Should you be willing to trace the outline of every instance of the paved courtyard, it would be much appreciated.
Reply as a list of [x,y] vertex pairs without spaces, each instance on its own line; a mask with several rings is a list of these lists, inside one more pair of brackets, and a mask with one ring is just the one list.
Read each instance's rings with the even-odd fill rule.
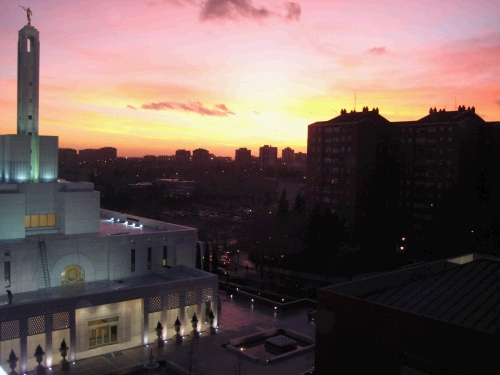
[[[219,322],[219,329],[217,335],[209,335],[203,331],[200,339],[192,341],[195,345],[191,345],[191,340],[187,336],[182,345],[175,345],[170,338],[164,348],[159,348],[154,345],[144,346],[77,361],[72,367],[69,373],[77,375],[106,375],[111,371],[139,365],[149,361],[148,357],[152,348],[156,360],[164,360],[174,365],[188,373],[189,364],[192,364],[192,373],[198,375],[212,375],[239,374],[234,370],[238,363],[238,356],[221,346],[232,339],[277,328],[290,329],[310,337],[315,337],[315,325],[308,322],[307,313],[310,309],[302,308],[287,312],[275,312],[270,309],[258,306],[253,306],[247,302],[241,301],[221,293],[222,307]],[[314,352],[309,352],[275,363],[264,366],[245,360],[240,362],[244,370],[240,374],[249,375],[295,375],[304,372],[312,367],[314,360]],[[47,370],[47,375],[60,375],[65,374],[55,367],[51,371]],[[192,351],[192,361],[188,360]]]

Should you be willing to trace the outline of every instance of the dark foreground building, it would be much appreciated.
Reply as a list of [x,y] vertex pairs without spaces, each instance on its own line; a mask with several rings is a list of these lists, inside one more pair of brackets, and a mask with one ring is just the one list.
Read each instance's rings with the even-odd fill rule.
[[472,254],[466,256],[434,262],[318,290],[318,304],[316,338],[316,370],[318,374],[363,374],[372,373],[395,374],[498,374],[500,370],[500,341],[497,336],[500,331],[500,258]]
[[391,122],[382,116],[377,108],[370,110],[366,106],[361,112],[341,110],[340,115],[327,121],[312,123],[308,128],[307,176],[306,196],[307,206],[311,210],[317,204],[339,215],[359,241],[369,238],[370,244],[377,243],[377,237],[389,242],[392,248],[402,239],[414,249],[426,248],[428,253],[433,254],[462,245],[467,241],[475,241],[471,234],[485,238],[491,237],[482,229],[485,223],[493,223],[492,212],[498,210],[500,198],[497,193],[500,182],[497,171],[500,164],[500,140],[498,123],[485,121],[477,114],[474,107],[459,106],[455,112],[431,108],[425,116],[415,121]]

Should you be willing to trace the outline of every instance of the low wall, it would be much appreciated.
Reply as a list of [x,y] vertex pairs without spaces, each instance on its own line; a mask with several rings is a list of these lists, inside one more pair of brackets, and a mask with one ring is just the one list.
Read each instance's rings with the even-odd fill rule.
[[246,344],[255,341],[273,337],[281,333],[288,337],[302,342],[308,344],[307,346],[301,347],[283,354],[275,356],[267,360],[265,364],[273,363],[298,355],[315,350],[315,341],[310,337],[304,335],[292,330],[275,329],[268,331],[241,337],[229,341],[226,347],[229,351],[240,354],[250,360],[256,363],[260,363],[258,358],[243,351],[239,350],[236,346]]

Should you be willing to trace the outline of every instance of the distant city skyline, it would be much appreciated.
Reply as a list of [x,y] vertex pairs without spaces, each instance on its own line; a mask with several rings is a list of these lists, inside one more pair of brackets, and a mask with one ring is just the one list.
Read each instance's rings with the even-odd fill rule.
[[[178,149],[206,149],[218,156],[234,156],[235,150],[242,146],[257,151],[262,145],[271,144],[281,150],[287,146],[299,153],[307,150],[307,125],[336,117],[342,108],[379,107],[389,121],[408,121],[433,107],[452,110],[459,105],[475,106],[477,113],[488,122],[500,118],[499,64],[500,54],[500,5],[492,1],[442,3],[387,0],[359,4],[298,0],[294,2],[209,0],[204,2],[183,0],[151,1],[67,3],[60,0],[49,0],[39,4],[31,4],[31,24],[40,32],[41,52],[39,127],[44,135],[59,135],[59,147],[79,149],[112,145],[118,149],[118,156],[171,155]],[[1,2],[0,7],[0,88],[0,134],[16,133],[17,69],[17,32],[27,23],[26,14],[17,2]]]

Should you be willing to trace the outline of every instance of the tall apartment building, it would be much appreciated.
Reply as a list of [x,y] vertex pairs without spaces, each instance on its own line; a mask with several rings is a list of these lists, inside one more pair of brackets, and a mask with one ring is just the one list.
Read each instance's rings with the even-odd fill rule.
[[192,155],[192,162],[195,164],[205,164],[209,162],[210,160],[210,155],[208,150],[202,149],[201,148],[193,150]]
[[265,145],[265,146],[259,148],[259,159],[260,167],[263,168],[276,168],[277,158],[277,147],[273,147],[269,145]]
[[236,150],[235,151],[235,163],[238,165],[250,165],[252,161],[251,152],[252,151],[246,148],[240,148]]
[[342,110],[340,115],[330,120],[309,125],[308,136],[308,153],[306,198],[309,210],[317,202],[337,213],[356,231],[364,222],[367,227],[378,225],[377,230],[389,230],[399,233],[400,238],[412,234],[417,238],[419,232],[440,228],[451,220],[461,226],[469,226],[472,231],[478,210],[484,206],[492,186],[493,167],[500,142],[495,142],[498,127],[493,123],[487,123],[475,113],[475,109],[460,106],[457,111],[430,109],[429,114],[416,121],[390,122],[380,115],[377,109],[371,111],[365,108],[360,112]]
[[293,162],[294,160],[294,150],[289,147],[284,148],[286,149],[282,149],[282,161],[287,163],[289,162]]
[[340,115],[330,120],[311,124],[308,130],[306,204],[309,210],[317,203],[328,208],[343,218],[352,231],[361,219],[373,215],[376,207],[374,198],[377,187],[377,160],[383,157],[377,153],[377,137],[383,138],[382,134],[389,121],[380,115],[378,109],[370,110],[366,107],[360,112],[342,110]]
[[452,221],[454,230],[463,225],[474,231],[475,216],[491,188],[488,182],[491,172],[490,167],[493,163],[493,139],[484,120],[475,113],[475,107],[467,108],[460,106],[457,111],[450,111],[431,109],[428,115],[416,121],[392,123],[393,144],[395,152],[394,157],[394,172],[397,176],[398,194],[394,196],[397,215],[402,234],[410,233],[414,230],[443,230],[442,225],[449,226]]

